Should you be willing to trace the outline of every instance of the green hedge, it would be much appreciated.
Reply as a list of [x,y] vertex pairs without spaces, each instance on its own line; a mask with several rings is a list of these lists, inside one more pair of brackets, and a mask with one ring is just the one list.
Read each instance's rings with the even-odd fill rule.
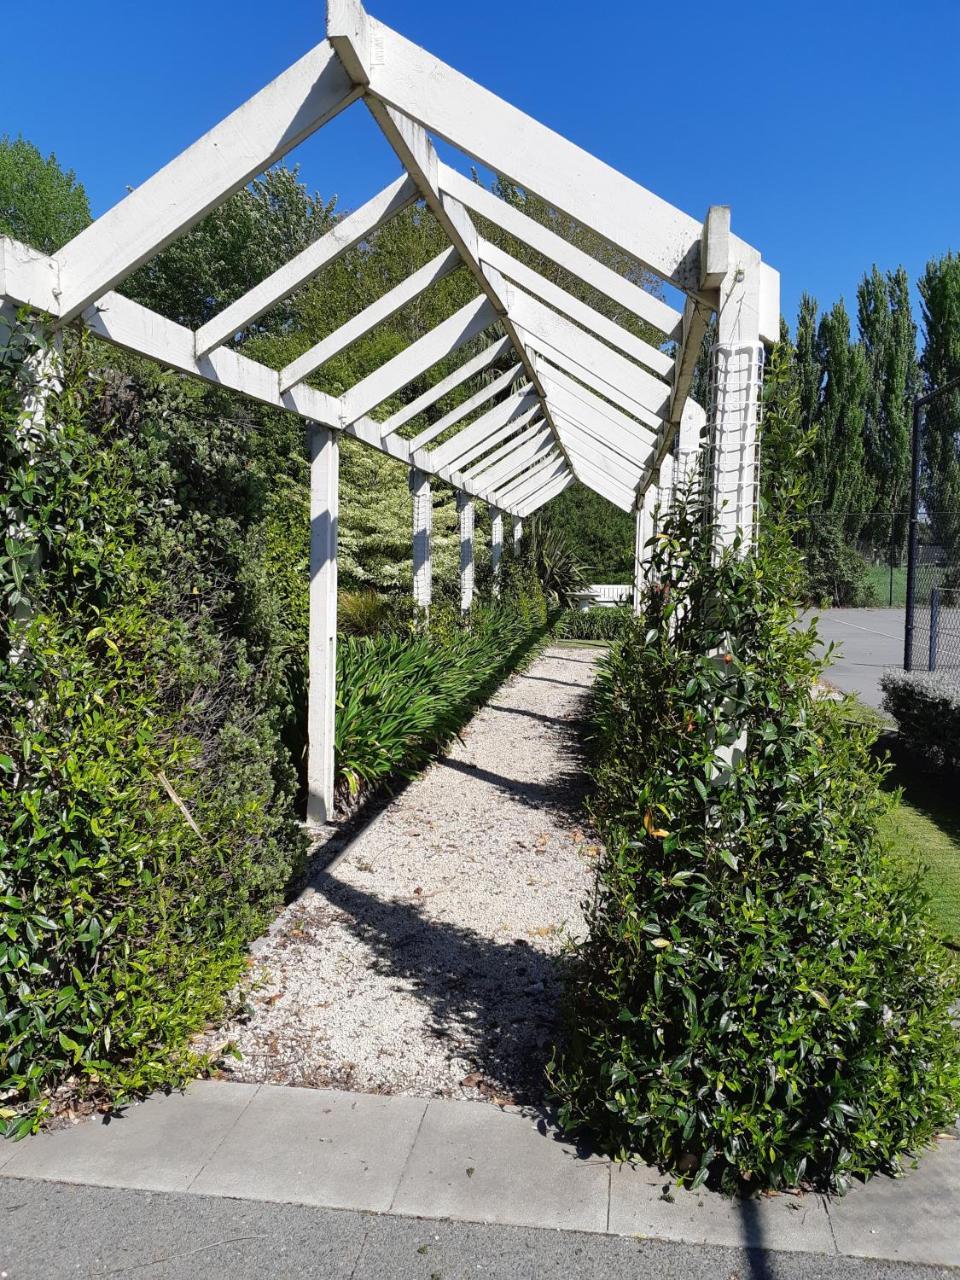
[[901,739],[907,747],[917,755],[936,765],[955,769],[960,768],[960,682],[955,675],[945,673],[905,672],[890,671],[883,674],[881,681],[884,708],[897,723]]
[[632,608],[622,607],[601,607],[595,606],[585,610],[571,609],[564,611],[557,624],[556,633],[559,638],[569,639],[612,640],[620,639],[628,632],[634,621],[634,614]]
[[[588,913],[589,935],[575,952],[564,1037],[551,1071],[563,1126],[586,1131],[599,1147],[618,1156],[639,1156],[698,1184],[709,1178],[730,1189],[812,1185],[841,1190],[849,1177],[893,1168],[955,1119],[960,1101],[960,1044],[951,1009],[960,995],[955,968],[932,934],[916,879],[904,881],[883,846],[877,827],[887,808],[868,728],[852,726],[828,704],[812,697],[814,634],[796,627],[793,611],[779,598],[784,572],[775,555],[711,558],[711,531],[693,511],[669,518],[653,554],[660,589],[649,597],[643,621],[604,659],[594,711],[596,818],[606,846]],[[745,750],[727,763],[741,730],[746,732]]]
[[191,1034],[219,1011],[225,992],[245,968],[247,942],[266,925],[306,848],[293,811],[295,775],[287,748],[288,671],[278,609],[262,559],[260,478],[275,467],[257,462],[245,424],[205,418],[203,398],[161,380],[149,385],[113,375],[102,381],[87,350],[68,339],[63,392],[50,399],[44,424],[24,425],[19,408],[31,381],[31,337],[19,329],[0,345],[0,450],[6,542],[0,557],[0,1004],[0,1088],[6,1132],[17,1135],[37,1125],[57,1088],[66,1096],[109,1100],[181,1080],[199,1064],[186,1048]]

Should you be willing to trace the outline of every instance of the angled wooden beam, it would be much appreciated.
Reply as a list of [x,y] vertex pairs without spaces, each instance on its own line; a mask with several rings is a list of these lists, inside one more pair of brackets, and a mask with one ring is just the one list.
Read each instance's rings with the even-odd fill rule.
[[[524,366],[529,380],[539,395],[544,415],[549,424],[549,410],[537,380],[532,358],[523,345],[509,315],[504,298],[506,284],[493,267],[483,267],[478,256],[479,239],[476,229],[465,207],[457,201],[442,196],[438,184],[439,161],[435,148],[422,125],[368,94],[365,102],[403,165],[416,183],[427,205],[500,317],[503,328]],[[357,0],[341,0],[348,7],[357,4]]]
[[647,463],[638,461],[635,457],[627,457],[606,441],[597,437],[581,427],[572,419],[567,419],[558,413],[557,424],[571,457],[576,452],[594,462],[614,479],[620,481],[633,492],[648,471]]
[[415,186],[406,175],[402,175],[364,205],[341,219],[325,234],[215,316],[196,332],[197,355],[203,355],[248,326],[362,241],[380,226],[415,201],[418,193]]
[[558,266],[663,333],[667,338],[678,339],[681,314],[661,299],[638,286],[521,211],[441,162],[439,169],[441,192],[457,200]]
[[525,333],[562,351],[569,357],[591,370],[642,406],[648,413],[661,417],[669,408],[670,386],[594,337],[514,284],[509,289],[507,297],[510,316]]
[[492,455],[491,450],[499,454],[503,448],[511,447],[534,430],[551,430],[539,415],[538,403],[534,408],[512,418],[499,429],[475,442],[447,466],[456,482],[461,480],[484,484],[475,478],[471,465],[479,458]]
[[[502,442],[484,441],[473,458],[460,461],[458,473],[472,480],[477,480],[479,476],[507,456],[521,444],[536,436],[552,439],[552,434],[543,420],[535,419],[517,434],[513,423],[503,434],[513,433]],[[491,443],[496,443],[497,447],[490,450]]]
[[570,486],[575,480],[575,476],[569,471],[564,475],[559,476],[547,483],[518,507],[519,517],[516,523],[521,523],[522,519],[531,515]]
[[332,48],[325,40],[64,246],[56,256],[62,270],[61,318],[69,321],[251,179],[262,172],[359,97],[361,90],[355,85]]
[[542,421],[534,432],[521,443],[517,443],[513,449],[495,465],[486,468],[478,475],[472,477],[488,489],[495,489],[504,485],[532,462],[554,446],[552,433]]
[[[424,447],[469,414],[513,384],[523,367],[519,362],[490,382],[427,428],[411,439],[411,448],[415,450]],[[526,390],[526,385],[515,389],[519,391]]]
[[636,497],[634,491],[617,484],[602,471],[580,455],[572,453],[569,455],[577,478],[580,482],[595,491],[622,510],[629,511],[633,509]]
[[649,344],[489,242],[481,239],[479,249],[481,261],[495,268],[506,278],[605,341],[660,375],[672,376],[674,364],[673,357]]
[[349,320],[280,371],[280,386],[283,391],[302,381],[328,361],[419,297],[434,284],[451,274],[460,264],[459,254],[452,245]]
[[[541,339],[538,335],[521,330],[524,341],[530,350],[543,357],[546,362],[585,384],[590,389],[609,400],[625,414],[632,416],[655,433],[663,426],[661,418],[632,397],[617,385],[608,381],[591,367],[572,357],[567,351]],[[543,368],[543,362],[537,360],[537,369]]]
[[541,485],[551,479],[572,469],[568,459],[563,455],[558,447],[554,446],[543,458],[539,459],[518,477],[497,491],[497,495],[509,503],[516,505],[520,503]]
[[497,404],[442,445],[424,453],[431,467],[450,465],[465,454],[469,448],[487,439],[496,431],[509,423],[516,423],[523,417],[537,411],[539,407],[539,400],[535,392],[531,390],[523,393],[512,395]]
[[505,336],[490,343],[486,347],[393,414],[379,425],[384,438],[396,432],[409,421],[428,408],[464,382],[482,371],[499,358],[514,349],[510,337]]
[[653,458],[655,439],[652,435],[641,428],[625,425],[631,423],[631,419],[617,420],[565,390],[542,373],[549,400],[556,415],[573,423],[584,432],[604,442],[623,456],[642,468],[646,468]]
[[657,432],[620,409],[559,368],[538,357],[537,364],[539,373],[547,389],[548,397],[555,397],[561,392],[559,402],[583,424],[600,435],[607,435],[611,425],[617,428],[627,443],[637,441],[651,449],[658,439]]
[[351,422],[367,413],[449,354],[453,353],[498,320],[498,315],[486,297],[482,295],[467,303],[456,312],[352,387],[341,398],[342,422]]

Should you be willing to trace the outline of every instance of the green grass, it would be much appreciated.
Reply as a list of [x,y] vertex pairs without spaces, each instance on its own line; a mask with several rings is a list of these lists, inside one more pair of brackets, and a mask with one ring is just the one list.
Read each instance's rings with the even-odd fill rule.
[[885,819],[883,835],[888,849],[906,870],[913,871],[918,865],[925,868],[923,876],[934,924],[943,940],[960,947],[960,807],[956,799],[956,788],[945,786],[943,778],[922,773],[916,767],[895,758],[895,763],[889,778],[890,788],[903,788],[902,801]]
[[889,566],[873,564],[866,566],[866,582],[877,605],[881,607],[890,606],[900,608],[905,607],[906,597],[906,568],[893,568],[893,595],[890,599],[891,573]]

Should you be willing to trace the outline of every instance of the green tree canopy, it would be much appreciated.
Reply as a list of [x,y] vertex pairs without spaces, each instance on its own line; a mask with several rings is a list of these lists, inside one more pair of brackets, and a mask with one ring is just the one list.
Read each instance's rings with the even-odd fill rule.
[[72,171],[64,171],[53,152],[45,159],[36,146],[19,136],[14,140],[5,135],[0,138],[0,232],[48,254],[54,253],[90,223],[91,216],[86,192]]

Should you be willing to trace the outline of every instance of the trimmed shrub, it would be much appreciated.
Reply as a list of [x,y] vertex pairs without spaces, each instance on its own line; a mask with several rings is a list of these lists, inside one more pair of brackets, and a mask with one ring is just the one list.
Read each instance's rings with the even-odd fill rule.
[[595,815],[606,845],[588,914],[589,934],[574,952],[564,1037],[550,1070],[563,1127],[586,1132],[601,1149],[619,1157],[642,1157],[699,1185],[709,1178],[729,1189],[809,1185],[842,1190],[848,1177],[891,1169],[956,1117],[960,1096],[960,1046],[950,1007],[958,998],[957,974],[928,927],[917,881],[903,881],[882,847],[876,828],[889,803],[879,787],[884,769],[870,755],[872,735],[812,696],[814,632],[796,628],[793,610],[780,599],[783,576],[776,545],[755,557],[711,556],[712,531],[694,509],[668,517],[652,558],[660,589],[649,594],[644,619],[603,661],[595,705]]
[[265,927],[306,847],[293,813],[293,770],[283,743],[286,715],[285,661],[273,601],[261,566],[254,467],[236,424],[213,424],[182,414],[182,402],[159,386],[149,393],[129,382],[95,383],[84,347],[69,342],[63,391],[49,400],[44,423],[24,424],[20,406],[31,381],[32,339],[22,329],[11,334],[0,359],[0,467],[7,538],[0,560],[0,1013],[0,1097],[6,1132],[16,1137],[37,1126],[55,1093],[103,1103],[185,1079],[201,1064],[186,1046],[245,968],[247,942]]
[[960,768],[960,680],[945,673],[904,672],[890,671],[882,675],[883,707],[897,723],[901,739],[910,750],[938,767]]
[[592,607],[585,610],[571,609],[565,610],[558,621],[556,632],[557,636],[564,639],[580,639],[613,641],[624,637],[634,623],[634,614],[632,608],[619,607]]

